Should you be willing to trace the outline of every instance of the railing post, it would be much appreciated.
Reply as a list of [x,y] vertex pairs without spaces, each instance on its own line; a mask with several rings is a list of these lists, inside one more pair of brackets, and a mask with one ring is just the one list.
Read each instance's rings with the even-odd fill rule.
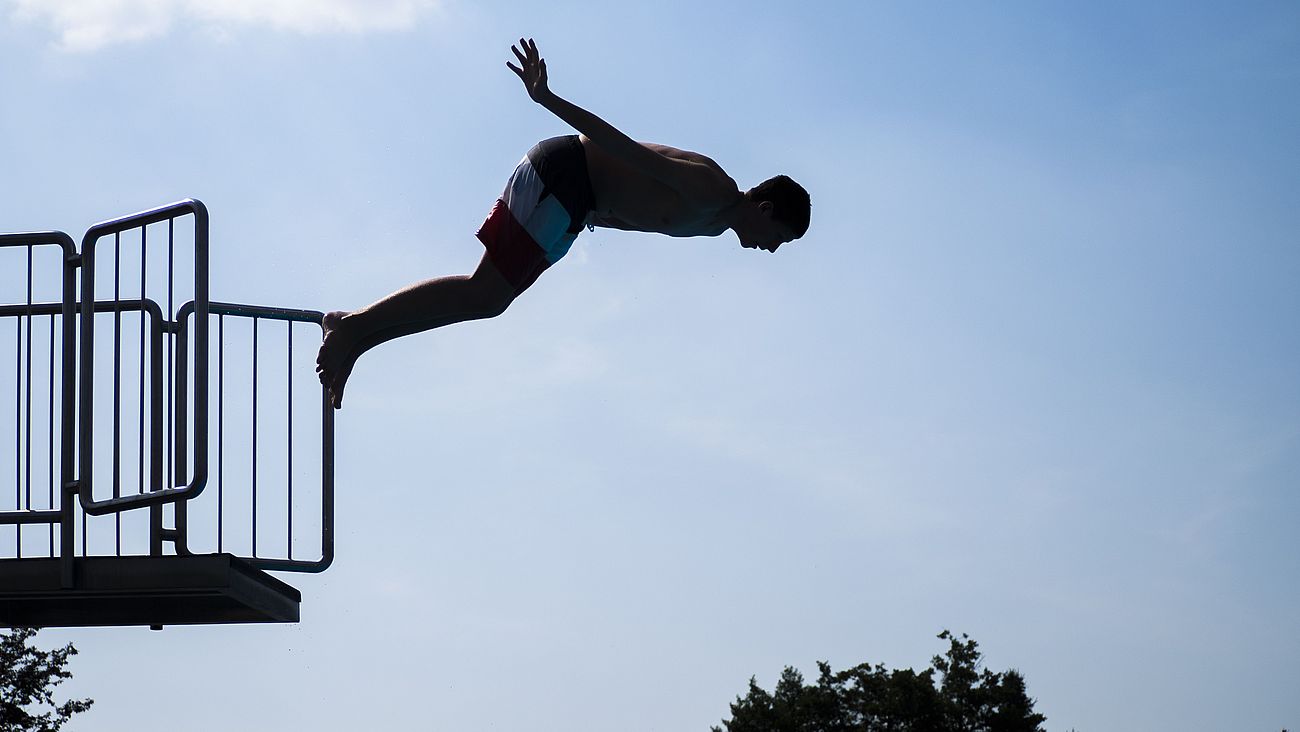
[[64,236],[62,299],[61,310],[63,322],[62,345],[62,372],[60,378],[62,393],[61,413],[60,496],[60,567],[61,585],[67,589],[76,585],[74,558],[75,552],[75,522],[74,513],[78,488],[74,475],[75,466],[76,372],[77,355],[75,338],[76,318],[76,275],[83,262],[70,237]]

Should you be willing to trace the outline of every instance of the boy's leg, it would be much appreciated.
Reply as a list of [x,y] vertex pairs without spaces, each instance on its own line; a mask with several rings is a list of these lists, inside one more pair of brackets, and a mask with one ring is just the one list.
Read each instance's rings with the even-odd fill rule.
[[340,407],[346,381],[358,357],[367,350],[391,339],[467,320],[495,317],[505,310],[518,293],[493,264],[486,253],[473,274],[430,279],[402,289],[360,310],[349,312],[330,312],[324,319],[324,338],[317,359],[317,371],[322,383],[329,388],[334,408]]

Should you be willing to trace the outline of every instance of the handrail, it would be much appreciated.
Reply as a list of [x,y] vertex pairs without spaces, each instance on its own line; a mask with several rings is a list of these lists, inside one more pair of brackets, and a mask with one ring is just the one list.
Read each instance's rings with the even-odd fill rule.
[[[255,568],[286,572],[324,572],[334,561],[334,411],[327,391],[321,386],[321,557],[314,560],[261,558],[255,555],[243,558]],[[177,310],[179,360],[177,364],[178,428],[174,447],[178,468],[185,468],[186,425],[185,414],[187,340],[190,335],[190,316],[194,315],[195,303],[187,302]],[[235,303],[210,302],[208,306],[209,316],[232,316],[258,320],[297,322],[321,326],[325,313],[303,309],[262,306]],[[178,554],[189,553],[185,543],[188,532],[186,503],[178,503],[175,515],[175,538]],[[201,334],[209,329],[200,327],[196,319],[194,329]],[[292,542],[292,516],[290,511],[289,522],[290,546]],[[252,529],[256,534],[256,515]],[[292,484],[288,501],[292,502]],[[252,449],[256,461],[256,444]],[[292,446],[288,458],[292,460]],[[195,394],[200,390],[195,384]]]
[[[334,557],[334,411],[326,389],[321,387],[322,430],[321,457],[321,557],[316,560],[305,560],[253,557],[243,558],[255,567],[264,570],[316,573],[324,571],[331,565]],[[178,398],[177,418],[178,426],[174,448],[178,470],[185,470],[188,437],[184,431],[187,424],[184,396],[187,392],[188,369],[186,364],[191,315],[195,313],[195,302],[187,302],[180,307],[177,314],[178,332],[177,394]],[[306,323],[322,326],[323,312],[309,310],[219,302],[209,302],[209,316],[230,316],[269,320]],[[171,533],[178,554],[190,553],[186,543],[188,531],[187,505],[179,502],[176,506],[176,529]],[[289,540],[287,544],[292,545],[292,512],[288,517]],[[194,329],[200,333],[207,331],[208,327],[200,327],[196,318]],[[289,484],[289,501],[292,505],[292,483]],[[292,444],[288,456],[292,466]],[[254,466],[256,462],[256,443],[254,443]],[[256,535],[256,515],[252,530]],[[292,395],[292,379],[288,387]],[[196,364],[196,379],[200,378]],[[253,385],[256,390],[256,376]]]
[[56,524],[62,520],[63,510],[22,510],[10,512],[0,512],[0,525]]
[[[61,508],[56,510],[20,510],[0,512],[0,525],[27,524],[45,523],[50,524],[60,523],[66,501],[60,501]],[[0,319],[11,317],[33,317],[66,314],[64,302],[46,302],[42,303],[0,305]],[[24,245],[32,240],[20,238],[29,235],[17,234],[0,234],[0,247]],[[69,321],[73,327],[63,326],[64,345],[73,340],[68,330],[75,331],[75,322]],[[62,433],[64,438],[63,445],[70,446],[71,442],[67,437],[68,433],[65,429]],[[71,476],[65,476],[63,483],[65,487]],[[72,404],[68,403],[64,409],[68,412]],[[19,243],[11,244],[16,239]],[[67,452],[66,447],[60,452]],[[66,400],[67,391],[64,395]]]
[[[204,438],[196,440],[193,478],[181,488],[171,487],[147,494],[99,501],[93,499],[93,383],[94,327],[82,327],[80,379],[82,389],[80,407],[81,428],[79,438],[78,487],[83,509],[92,516],[191,498],[201,494],[207,479],[206,425],[208,405],[206,383],[208,338],[205,330],[198,333],[195,343],[196,355],[196,375],[201,377],[205,387],[195,391],[196,432]],[[83,266],[81,311],[83,323],[92,323],[95,305],[95,244],[102,238],[191,214],[195,217],[194,298],[196,311],[206,318],[208,302],[208,211],[202,203],[194,199],[185,200],[92,225],[83,238],[81,260]]]
[[[163,447],[163,399],[163,379],[162,351],[164,324],[165,319],[159,304],[150,299],[140,300],[124,300],[92,302],[93,313],[125,312],[138,311],[149,316],[150,360],[149,368],[151,381],[149,386],[152,396],[150,400],[150,478],[149,492],[145,493],[95,500],[91,492],[92,486],[88,476],[79,483],[80,504],[87,514],[97,516],[172,502],[186,499],[188,494],[183,488],[163,487],[164,474],[162,469]],[[82,325],[83,332],[93,329],[93,321],[84,321]],[[86,310],[83,302],[82,313]]]
[[0,234],[0,248],[24,246],[29,247],[29,301],[24,308],[27,316],[31,317],[33,305],[30,301],[30,253],[33,246],[59,246],[62,252],[61,301],[57,305],[62,321],[61,343],[62,347],[60,432],[61,436],[59,479],[60,489],[60,507],[57,512],[28,512],[24,515],[15,516],[9,513],[0,513],[0,524],[11,523],[7,518],[14,517],[13,523],[29,523],[33,520],[42,523],[58,523],[60,527],[60,555],[62,559],[61,580],[64,586],[71,586],[74,580],[72,559],[75,552],[74,507],[71,498],[75,489],[74,475],[75,387],[74,371],[76,360],[75,284],[77,269],[81,261],[74,242],[68,234],[60,231],[33,232]]

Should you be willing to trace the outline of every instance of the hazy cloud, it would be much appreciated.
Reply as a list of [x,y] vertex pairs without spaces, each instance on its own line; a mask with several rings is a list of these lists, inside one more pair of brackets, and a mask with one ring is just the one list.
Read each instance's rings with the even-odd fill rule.
[[277,30],[307,34],[405,30],[414,25],[434,4],[435,0],[9,0],[12,17],[16,20],[49,27],[57,37],[56,47],[69,52],[90,52],[113,44],[139,41],[163,35],[176,27],[196,27],[217,32],[231,32],[242,26],[261,26]]

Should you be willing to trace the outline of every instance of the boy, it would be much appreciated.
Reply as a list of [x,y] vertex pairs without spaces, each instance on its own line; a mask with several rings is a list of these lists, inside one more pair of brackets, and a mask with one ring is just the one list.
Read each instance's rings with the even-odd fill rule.
[[522,80],[530,98],[576,129],[580,134],[546,140],[532,148],[516,170],[477,235],[486,250],[474,274],[431,279],[410,286],[355,312],[331,312],[324,317],[324,339],[317,358],[317,372],[335,407],[340,409],[345,385],[358,356],[386,340],[462,321],[496,317],[548,267],[563,257],[584,225],[663,234],[676,237],[715,236],[734,230],[742,247],[770,252],[807,232],[811,207],[807,191],[786,176],[775,177],[744,193],[716,162],[700,154],[666,146],[635,141],[591,113],[549,91],[546,65],[533,41],[523,39],[511,49],[520,65],[506,64]]

